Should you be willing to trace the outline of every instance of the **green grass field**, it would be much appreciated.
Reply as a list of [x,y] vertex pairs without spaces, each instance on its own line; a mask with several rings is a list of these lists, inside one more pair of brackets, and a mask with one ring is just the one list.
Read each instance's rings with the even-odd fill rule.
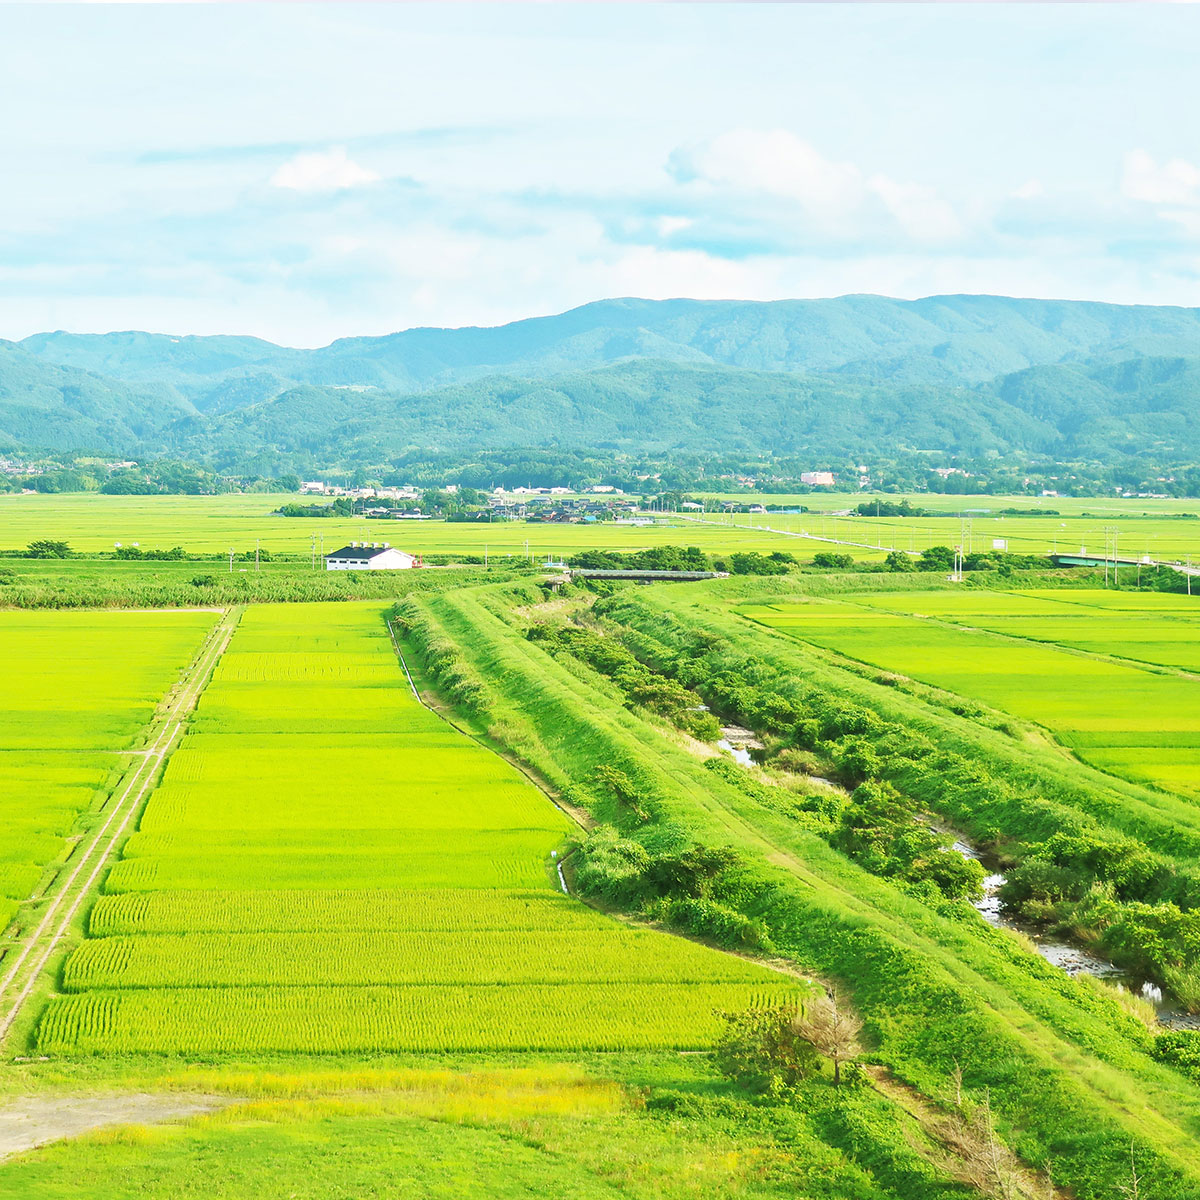
[[7,927],[21,901],[30,895],[48,865],[63,855],[68,835],[101,788],[118,777],[129,760],[123,755],[197,650],[215,615],[207,612],[28,612],[0,611],[0,831],[0,929]]
[[[513,769],[417,703],[395,659],[378,605],[258,606],[247,611],[199,706],[193,725],[106,884],[87,942],[67,961],[63,985],[73,994],[52,1001],[38,1029],[39,1048],[46,1053],[161,1051],[200,1053],[601,1049],[708,1045],[719,1030],[718,1011],[766,1002],[795,990],[770,971],[672,937],[599,918],[557,891],[549,854],[570,832],[571,823]],[[380,912],[396,920],[380,929]]]
[[743,614],[765,625],[880,668],[897,672],[1042,725],[1090,763],[1133,780],[1200,798],[1200,679],[1139,664],[1195,669],[1198,664],[1195,633],[1200,629],[1200,610],[1185,597],[1074,591],[1067,593],[879,593],[842,600],[746,607]]
[[[1041,517],[974,515],[967,525],[958,516],[888,517],[834,515],[830,512],[711,515],[705,520],[731,530],[749,527],[761,537],[774,530],[798,545],[813,549],[823,548],[819,539],[846,542],[849,552],[862,559],[880,558],[892,550],[919,552],[934,545],[963,546],[969,552],[986,552],[998,547],[1017,554],[1081,553],[1104,556],[1111,528],[1118,531],[1117,545],[1120,558],[1184,562],[1190,558],[1200,561],[1200,520],[1178,519],[1160,515],[1068,515],[1052,518]],[[996,510],[1006,502],[993,501]],[[860,496],[849,507],[864,501]]]
[[[0,1161],[0,1192],[34,1200],[76,1194],[167,1197],[512,1196],[553,1193],[666,1200],[807,1196],[817,1200],[955,1200],[978,1193],[951,1179],[953,1159],[928,1122],[872,1086],[836,1092],[819,1076],[788,1106],[748,1103],[700,1054],[720,1032],[719,1011],[795,997],[799,985],[751,961],[606,916],[561,893],[550,857],[575,826],[514,768],[416,702],[393,652],[378,602],[250,605],[88,919],[88,934],[67,959],[38,1025],[32,1061],[3,1064],[0,1091],[37,1086],[215,1093],[235,1098],[230,1109],[175,1125],[118,1127]],[[868,1054],[932,1105],[945,1103],[955,1062],[973,1095],[990,1088],[1006,1140],[1087,1200],[1110,1200],[1135,1140],[1150,1200],[1196,1196],[1194,1086],[1146,1054],[1147,1033],[1110,998],[1082,987],[970,913],[945,910],[863,871],[786,813],[764,805],[618,697],[611,683],[552,658],[523,632],[544,598],[530,582],[413,593],[491,696],[486,718],[466,718],[483,738],[499,737],[602,820],[619,820],[640,836],[640,820],[589,790],[597,763],[618,765],[647,794],[649,842],[733,846],[744,859],[738,895],[797,973],[839,980],[866,1018]],[[812,576],[630,590],[627,603],[646,606],[646,631],[717,631],[795,677],[816,669],[813,642],[1043,725],[1093,764],[1187,792],[1167,777],[1196,745],[1195,610],[1186,597],[1086,591],[880,590],[895,577],[854,575],[868,590],[798,603]],[[77,661],[117,622],[193,622],[197,643],[213,613],[3,613],[56,634],[77,624]],[[125,678],[167,659],[160,643],[126,638],[89,667],[103,682],[102,727],[112,741]],[[49,681],[25,715],[87,693],[84,674]],[[35,720],[12,748],[28,759],[46,725]],[[735,613],[747,612],[793,637],[775,637]],[[1036,749],[1079,771],[1089,770],[1037,741]],[[908,704],[919,692],[877,688]],[[98,719],[80,702],[77,729]]]
[[[918,1122],[868,1089],[838,1094],[820,1080],[805,1087],[798,1105],[778,1111],[718,1092],[702,1058],[613,1060],[600,1064],[477,1065],[471,1070],[435,1066],[344,1064],[325,1069],[300,1062],[230,1071],[192,1067],[132,1078],[129,1085],[216,1094],[229,1102],[227,1109],[182,1123],[120,1125],[44,1147],[0,1164],[0,1193],[26,1200],[58,1200],[85,1195],[112,1200],[151,1196],[158,1200],[319,1200],[382,1197],[392,1200],[514,1200],[567,1194],[583,1200],[795,1200],[962,1200],[972,1194],[929,1161],[939,1150]],[[646,1101],[652,1084],[658,1097],[679,1097],[679,1107]]]

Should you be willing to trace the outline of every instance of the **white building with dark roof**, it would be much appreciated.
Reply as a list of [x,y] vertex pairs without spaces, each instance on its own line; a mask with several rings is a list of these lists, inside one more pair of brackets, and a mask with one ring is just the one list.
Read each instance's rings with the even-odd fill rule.
[[326,570],[369,570],[410,569],[418,565],[418,559],[385,543],[352,542],[348,545],[325,556]]

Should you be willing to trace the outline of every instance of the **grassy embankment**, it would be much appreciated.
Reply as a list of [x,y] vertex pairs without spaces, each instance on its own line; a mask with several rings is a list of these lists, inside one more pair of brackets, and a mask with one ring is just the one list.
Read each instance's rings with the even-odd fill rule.
[[[1194,680],[1176,672],[1028,640],[880,613],[879,607],[916,607],[923,611],[1011,608],[1043,602],[1001,593],[860,594],[788,606],[784,584],[762,587],[731,584],[701,594],[680,592],[667,610],[652,597],[601,604],[608,617],[640,629],[641,650],[665,670],[696,682],[705,696],[773,740],[773,750],[819,753],[823,766],[853,785],[865,778],[882,779],[911,801],[910,817],[929,812],[964,829],[1013,864],[1004,898],[1033,919],[1059,925],[1077,936],[1097,938],[1116,961],[1155,977],[1193,1006],[1200,995],[1196,973],[1199,817],[1192,802],[1173,792],[1105,774],[1116,769],[1136,779],[1175,781],[1194,758]],[[1149,653],[1159,653],[1163,626],[1186,599],[1126,596],[1120,603],[1138,610]],[[1098,629],[1108,628],[1115,593],[1055,592],[1054,608],[1070,615],[1093,608]],[[1023,716],[1038,716],[1106,769],[1093,770]],[[761,601],[730,612],[712,599],[753,596]],[[956,690],[944,691],[891,672],[897,666]],[[760,678],[749,691],[736,685],[747,660]],[[869,659],[871,665],[830,652],[831,639]],[[1165,766],[1148,765],[1145,746],[1160,741]],[[794,639],[802,627],[813,646]]]
[[[1149,1034],[1117,1002],[1063,976],[1006,934],[986,927],[970,909],[920,899],[856,867],[817,835],[724,772],[708,771],[678,736],[628,710],[619,689],[583,664],[556,659],[525,638],[525,612],[540,598],[535,588],[462,592],[410,601],[405,607],[413,641],[435,650],[434,665],[451,692],[474,707],[476,718],[569,796],[654,856],[696,845],[732,848],[737,860],[710,884],[708,903],[739,913],[761,929],[775,951],[848,987],[866,1017],[876,1059],[935,1101],[945,1102],[956,1062],[969,1090],[990,1092],[1007,1137],[1029,1161],[1044,1166],[1082,1197],[1105,1197],[1128,1169],[1130,1140],[1135,1144],[1146,1195],[1175,1198],[1200,1195],[1200,1163],[1190,1139],[1200,1114],[1200,1091],[1151,1059]],[[711,610],[711,589],[639,590],[635,598],[651,602],[660,631],[678,601],[691,598],[696,612]],[[635,804],[596,774],[599,766],[617,769],[632,785]],[[763,586],[758,582],[729,584],[728,593],[744,599]],[[796,650],[796,643],[779,637],[766,654]]]

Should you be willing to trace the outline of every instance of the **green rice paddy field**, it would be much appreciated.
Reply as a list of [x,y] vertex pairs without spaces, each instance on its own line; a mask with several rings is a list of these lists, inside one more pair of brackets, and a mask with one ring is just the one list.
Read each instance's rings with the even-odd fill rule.
[[387,541],[417,554],[470,554],[523,557],[528,553],[535,558],[556,557],[591,548],[636,549],[684,542],[717,553],[737,549],[786,549],[793,540],[778,534],[706,526],[680,520],[652,526],[508,522],[486,523],[287,518],[271,515],[280,504],[298,500],[294,495],[244,494],[152,497],[63,494],[55,495],[0,495],[0,551],[22,549],[34,539],[65,539],[76,552],[111,552],[116,544],[165,549],[180,545],[188,552],[217,555],[254,550],[256,541],[273,554],[311,555],[315,532],[318,550],[332,551],[352,540]]
[[[341,519],[304,519],[273,516],[272,511],[295,495],[235,494],[212,496],[105,496],[92,494],[0,495],[0,551],[21,549],[35,539],[60,539],[81,553],[111,552],[116,544],[165,549],[177,545],[192,553],[216,555],[254,550],[256,542],[272,554],[311,556],[315,533],[317,550],[330,551],[351,540],[388,541],[419,554],[487,554],[491,557],[559,557],[590,548],[635,549],[667,544],[695,545],[715,555],[740,550],[784,550],[802,557],[830,547],[819,538],[851,542],[849,552],[861,560],[880,560],[891,549],[919,551],[931,545],[957,545],[964,534],[958,516],[880,519],[831,516],[871,498],[862,496],[737,497],[738,503],[804,504],[813,511],[803,514],[710,514],[699,520],[671,516],[652,526],[507,522],[489,524]],[[1059,508],[1061,517],[994,516],[1003,507],[1036,505],[1027,498],[917,496],[913,502],[919,506],[978,507],[965,541],[972,550],[987,551],[1000,538],[1015,553],[1105,553],[1106,529],[1117,527],[1121,557],[1200,561],[1200,521],[1168,515],[1197,509],[1192,501],[1047,500],[1039,503]],[[113,569],[139,566],[117,562]]]
[[1131,779],[1200,799],[1200,677],[1191,673],[1200,669],[1200,601],[1183,596],[1086,591],[1009,593],[976,591],[879,593],[846,599],[742,608],[743,615],[803,640],[887,670],[900,673],[1040,725],[1094,766]]
[[1072,497],[1009,496],[988,494],[942,494],[923,492],[906,494],[880,494],[868,490],[864,491],[834,493],[814,492],[793,494],[696,492],[723,503],[743,504],[756,503],[786,507],[806,507],[815,512],[833,512],[852,508],[879,495],[883,500],[894,501],[908,499],[913,506],[939,514],[974,513],[978,515],[995,514],[1004,509],[1017,509],[1025,512],[1051,509],[1067,517],[1076,517],[1090,514],[1109,521],[1118,521],[1145,516],[1164,516],[1183,513],[1200,514],[1200,498]]
[[416,701],[396,660],[378,605],[254,606],[245,613],[190,726],[91,915],[91,935],[66,963],[63,996],[51,1001],[37,1032],[42,1053],[164,1051],[192,1053],[533,1050],[614,1050],[708,1046],[720,1027],[718,1012],[792,993],[793,986],[766,969],[664,934],[628,928],[560,893],[550,856],[572,827],[566,817],[504,761],[460,734]]
[[[811,538],[835,539],[867,547],[850,551],[864,560],[895,550],[918,552],[934,545],[962,545],[970,552],[986,552],[998,547],[1017,554],[1081,553],[1104,557],[1111,529],[1116,528],[1119,557],[1132,560],[1144,557],[1159,561],[1184,562],[1190,558],[1200,562],[1200,521],[1151,514],[1065,515],[1056,518],[1015,516],[973,516],[968,526],[956,516],[897,518],[852,517],[815,514],[768,514],[751,517],[762,537],[768,528],[785,534],[808,534],[808,538],[786,538],[807,547],[820,548]],[[738,513],[733,522],[746,522],[748,516]],[[992,501],[999,509],[1006,501]]]
[[34,890],[48,865],[61,857],[80,813],[92,804],[100,788],[117,779],[129,760],[125,754],[163,696],[195,654],[216,617],[210,612],[47,612],[0,610],[0,843],[0,931],[8,926],[20,903]]

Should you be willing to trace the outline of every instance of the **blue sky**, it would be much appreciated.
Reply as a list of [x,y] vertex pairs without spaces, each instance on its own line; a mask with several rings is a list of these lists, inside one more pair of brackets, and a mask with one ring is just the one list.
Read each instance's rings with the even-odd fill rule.
[[0,65],[0,338],[48,329],[250,333],[298,346],[419,325],[493,324],[616,295],[775,298],[874,292],[908,297],[959,291],[1200,305],[1200,6],[1182,5],[333,5],[5,6]]

